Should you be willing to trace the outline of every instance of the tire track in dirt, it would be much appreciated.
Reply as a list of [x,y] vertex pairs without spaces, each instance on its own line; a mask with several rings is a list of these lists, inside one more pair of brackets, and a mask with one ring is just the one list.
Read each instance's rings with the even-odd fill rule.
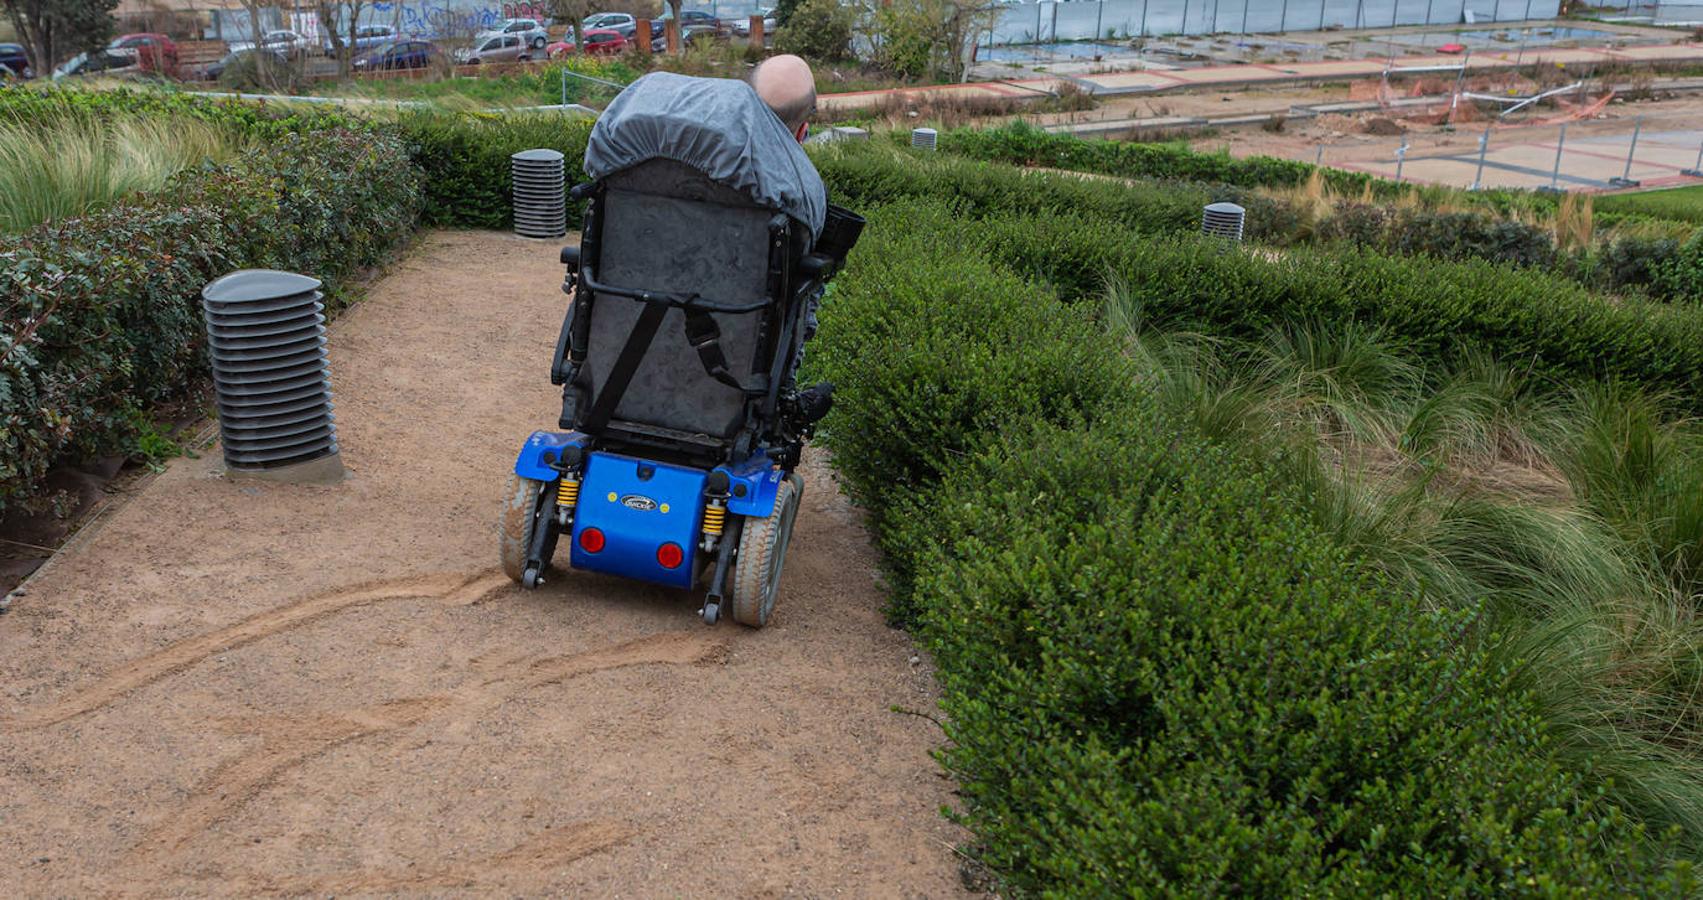
[[[145,871],[169,870],[172,855],[243,807],[290,770],[333,749],[363,739],[391,734],[436,717],[478,715],[525,691],[598,672],[641,665],[684,665],[716,663],[727,654],[726,640],[701,630],[658,633],[612,646],[563,656],[514,660],[495,670],[484,682],[452,695],[394,700],[355,710],[294,716],[266,716],[220,723],[223,729],[265,737],[258,747],[218,767],[208,778],[190,792],[190,798],[153,827],[129,853],[129,862]],[[622,828],[618,836],[604,828],[590,839],[546,844],[558,852],[590,853],[630,837],[632,832]],[[478,871],[469,863],[429,876],[459,883]],[[523,845],[498,858],[538,856],[539,849]],[[361,890],[382,890],[390,888],[365,886]],[[420,886],[437,886],[435,880]]]
[[464,574],[436,574],[395,581],[368,583],[310,597],[286,606],[264,611],[234,624],[179,641],[158,652],[131,661],[67,698],[0,719],[0,730],[30,730],[54,725],[103,707],[140,688],[196,664],[209,657],[302,626],[333,613],[381,602],[429,597],[448,605],[472,605],[510,583],[502,574],[484,571],[470,577]]
[[133,863],[159,862],[234,812],[291,768],[344,743],[421,722],[444,703],[444,698],[427,697],[393,701],[341,714],[309,715],[290,723],[268,722],[269,730],[276,730],[258,748],[220,766],[205,782],[192,791],[189,799],[158,825],[130,852]]
[[410,891],[424,889],[469,888],[488,883],[498,876],[514,873],[545,872],[625,843],[639,834],[634,828],[616,821],[595,820],[547,830],[503,852],[479,858],[451,862],[439,868],[424,871],[402,870],[351,873],[276,887],[277,892],[292,894],[314,894],[326,896],[360,893]]

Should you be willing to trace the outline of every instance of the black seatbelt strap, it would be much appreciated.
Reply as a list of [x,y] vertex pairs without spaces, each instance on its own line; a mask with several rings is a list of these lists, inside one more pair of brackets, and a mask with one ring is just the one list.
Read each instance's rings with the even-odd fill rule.
[[599,434],[608,423],[646,353],[668,309],[666,305],[658,303],[646,303],[635,324],[590,412],[579,429],[590,434]]
[[729,370],[726,357],[721,347],[719,326],[711,314],[703,310],[687,307],[684,311],[683,325],[688,341],[696,352],[706,373],[719,382],[742,391],[750,390]]

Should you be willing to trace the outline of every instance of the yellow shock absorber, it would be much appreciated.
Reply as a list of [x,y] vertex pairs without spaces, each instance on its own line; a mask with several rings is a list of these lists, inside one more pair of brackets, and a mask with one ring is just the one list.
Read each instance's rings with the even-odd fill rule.
[[727,508],[718,500],[710,500],[705,507],[702,528],[703,533],[708,536],[719,536],[722,532]]
[[557,506],[570,509],[576,505],[579,492],[580,484],[579,480],[571,480],[564,475],[559,481],[557,493]]

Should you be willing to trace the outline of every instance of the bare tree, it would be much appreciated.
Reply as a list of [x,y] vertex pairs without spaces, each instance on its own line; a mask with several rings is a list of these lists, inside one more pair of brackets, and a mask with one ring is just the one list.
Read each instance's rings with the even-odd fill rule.
[[113,27],[111,12],[117,5],[117,0],[0,0],[8,18],[19,38],[27,46],[36,69],[44,75],[58,63],[82,51],[93,51],[102,45],[110,35]]
[[[366,0],[315,0],[315,12],[329,42],[329,52],[338,60],[340,77],[350,78],[354,52],[357,47],[357,35],[360,24],[360,15],[366,5]],[[347,31],[340,34],[338,24],[345,11],[347,15]]]

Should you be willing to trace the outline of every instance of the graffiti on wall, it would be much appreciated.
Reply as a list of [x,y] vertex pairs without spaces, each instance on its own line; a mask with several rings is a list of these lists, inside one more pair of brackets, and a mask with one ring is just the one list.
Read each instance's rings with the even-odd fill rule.
[[363,18],[375,23],[395,23],[401,33],[428,38],[471,34],[496,28],[506,19],[517,18],[546,19],[549,14],[546,6],[539,2],[465,3],[443,2],[386,2],[380,0],[369,7],[370,12]]

